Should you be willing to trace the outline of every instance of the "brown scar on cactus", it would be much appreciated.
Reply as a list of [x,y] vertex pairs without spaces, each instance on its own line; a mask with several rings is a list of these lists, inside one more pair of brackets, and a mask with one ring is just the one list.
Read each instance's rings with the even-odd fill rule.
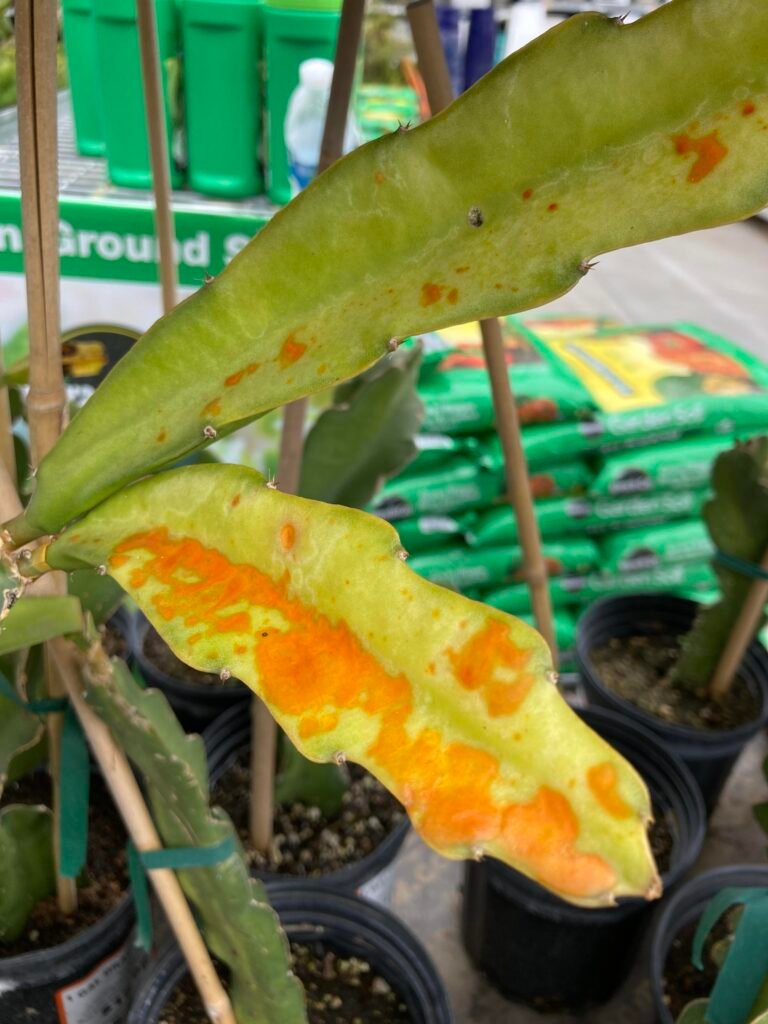
[[217,436],[217,431],[215,427],[211,424],[207,424],[203,429],[203,436],[208,439],[215,439]]
[[477,228],[481,227],[484,222],[484,216],[481,209],[476,206],[472,206],[469,210],[467,216],[467,220],[470,226]]

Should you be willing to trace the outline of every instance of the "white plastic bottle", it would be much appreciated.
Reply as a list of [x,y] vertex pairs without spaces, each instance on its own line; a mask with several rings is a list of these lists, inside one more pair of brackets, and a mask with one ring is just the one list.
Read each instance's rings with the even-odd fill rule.
[[[299,84],[290,97],[285,122],[284,130],[291,186],[294,195],[306,186],[316,175],[333,72],[333,63],[320,57],[303,61],[299,68]],[[357,129],[351,112],[346,123],[343,151],[348,152],[355,148],[359,142]]]

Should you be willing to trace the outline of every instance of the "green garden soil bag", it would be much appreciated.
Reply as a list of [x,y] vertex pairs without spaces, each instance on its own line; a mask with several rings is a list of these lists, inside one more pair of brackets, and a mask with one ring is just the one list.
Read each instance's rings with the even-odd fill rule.
[[596,429],[603,443],[667,431],[747,432],[764,425],[768,417],[768,367],[758,359],[722,337],[691,324],[684,323],[670,326],[626,327],[606,329],[583,336],[550,337],[537,343],[561,369],[584,387],[602,418]]
[[702,519],[693,519],[645,527],[612,534],[603,538],[600,545],[602,555],[601,566],[605,572],[620,572],[644,570],[659,566],[691,561],[707,562],[713,556],[713,545]]
[[[536,501],[546,498],[572,496],[586,494],[591,488],[595,471],[584,461],[577,458],[566,461],[554,462],[548,465],[532,465],[529,461],[529,477],[532,496]],[[486,466],[499,477],[500,487],[504,488],[504,464],[503,455],[500,444],[488,444],[481,456],[481,463]]]
[[[530,426],[521,431],[521,440],[529,469],[536,470],[576,459],[599,450],[599,442],[583,429],[583,424],[578,422],[564,422],[555,424]],[[503,465],[503,454],[498,434],[492,433],[480,438],[480,456],[482,463],[497,472]]]
[[440,548],[453,541],[462,539],[474,521],[473,513],[458,517],[442,515],[422,516],[399,520],[394,523],[399,535],[402,546],[410,554],[416,554]]
[[500,484],[496,475],[467,459],[457,459],[444,469],[421,475],[402,476],[389,480],[380,490],[368,509],[388,521],[393,521],[426,514],[449,514],[486,506],[500,495]]
[[412,438],[419,454],[398,474],[398,479],[408,476],[418,476],[448,467],[458,458],[473,458],[478,456],[480,449],[480,441],[472,436],[456,436],[444,434],[419,433]]
[[[489,548],[470,548],[460,543],[447,548],[409,558],[409,566],[416,572],[433,582],[461,591],[474,587],[491,587],[522,577],[523,551],[518,545]],[[541,546],[549,575],[559,575],[563,573],[586,573],[600,565],[597,545],[588,539],[574,539],[566,542],[560,541],[546,542]]]
[[[484,359],[479,323],[468,323],[422,337],[425,353],[419,393],[425,407],[424,430],[454,434],[472,434],[490,429],[494,423],[494,412],[490,386]],[[505,318],[502,323],[505,352],[521,425],[572,419],[595,408],[586,391],[572,374],[564,373],[536,343],[536,339],[520,322]]]
[[534,334],[537,339],[546,340],[551,337],[564,338],[575,336],[587,336],[608,328],[621,327],[620,322],[608,316],[593,316],[578,314],[546,313],[538,312],[531,314],[515,314],[509,317],[510,326],[522,326],[525,330]]
[[594,495],[620,495],[644,493],[660,490],[701,488],[708,484],[713,463],[719,453],[731,447],[734,439],[728,435],[720,435],[713,438],[685,438],[676,442],[614,454],[607,457],[591,483],[590,493]]
[[[672,491],[640,496],[636,495],[623,498],[562,498],[543,501],[536,504],[536,513],[541,535],[546,538],[577,533],[599,534],[640,525],[692,517],[698,514],[708,494],[707,488],[693,491]],[[492,546],[517,543],[518,539],[517,523],[509,506],[499,506],[482,514],[468,532],[467,539],[470,544]]]
[[[555,641],[561,654],[561,671],[564,666],[562,658],[563,653],[571,650],[575,646],[576,628],[577,618],[570,609],[563,608],[553,612],[553,622],[555,633]],[[535,628],[536,624],[532,614],[521,614],[517,617]]]
[[[618,594],[652,592],[696,593],[697,590],[708,591],[716,580],[714,573],[708,565],[697,563],[684,563],[640,572],[622,573],[593,573],[588,575],[553,577],[548,581],[553,608],[558,609],[585,605],[600,597]],[[524,582],[486,592],[478,598],[492,606],[514,615],[530,613],[531,609],[529,588]]]

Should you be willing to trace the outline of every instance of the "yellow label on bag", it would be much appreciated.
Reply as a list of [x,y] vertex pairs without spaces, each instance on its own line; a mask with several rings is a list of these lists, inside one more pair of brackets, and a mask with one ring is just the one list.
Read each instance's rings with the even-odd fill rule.
[[548,337],[547,346],[579,379],[604,412],[618,412],[666,404],[671,401],[701,397],[729,397],[763,390],[744,365],[730,352],[719,350],[690,333],[677,329],[661,329],[614,331],[595,336]]

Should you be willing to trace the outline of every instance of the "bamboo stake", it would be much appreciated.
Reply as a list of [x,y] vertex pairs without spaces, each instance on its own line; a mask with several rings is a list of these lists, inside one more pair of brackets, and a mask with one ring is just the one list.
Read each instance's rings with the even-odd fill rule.
[[[343,0],[334,64],[334,70],[318,164],[319,174],[341,157],[352,92],[365,8],[365,0]],[[269,712],[260,700],[254,698],[252,708],[250,835],[253,846],[262,852],[266,851],[273,834],[275,754],[277,741],[277,728]],[[279,456],[277,484],[283,492],[297,494],[300,478],[307,399],[300,399],[285,406]]]
[[[159,850],[163,846],[127,759],[116,743],[109,730],[88,705],[83,695],[83,685],[77,670],[76,653],[71,643],[61,638],[51,641],[59,669],[63,676],[67,693],[89,742],[91,748],[136,849],[140,851]],[[152,869],[148,874],[184,956],[209,1018],[215,1024],[237,1024],[229,999],[222,985],[175,873],[169,869]]]
[[177,303],[177,276],[174,255],[174,227],[171,197],[168,144],[157,31],[154,0],[137,0],[137,17],[142,69],[142,74],[148,133],[148,139],[155,206],[155,223],[158,241],[163,309],[167,314]]
[[[716,667],[709,687],[712,698],[721,700],[729,692],[738,669],[749,645],[754,638],[764,614],[768,596],[768,580],[756,579],[752,584],[743,605],[738,619],[729,637],[725,648]],[[761,569],[768,573],[768,549],[765,550],[760,565]]]
[[[517,521],[522,551],[525,578],[530,590],[533,610],[537,627],[549,645],[556,666],[558,653],[556,645],[547,573],[530,488],[529,475],[521,440],[519,420],[505,357],[502,332],[497,318],[480,322],[485,359],[490,380],[497,428],[503,450],[507,495]],[[406,6],[420,72],[426,88],[432,115],[438,113],[452,102],[453,93],[432,0],[413,0]]]
[[[61,637],[50,642],[50,650],[62,683],[62,692],[69,696],[98,764],[132,840],[138,851],[158,850],[163,846],[127,758],[117,745],[110,731],[86,702],[78,669],[77,652],[73,645]],[[216,1024],[237,1024],[228,997],[221,984],[175,874],[171,869],[152,869],[148,873],[193,976],[210,1019]],[[0,463],[0,513],[4,521],[20,513],[22,506],[13,483],[4,466]],[[50,573],[36,581],[26,592],[33,592],[54,573]]]
[[[32,460],[36,467],[60,435],[66,405],[59,330],[58,197],[56,48],[58,32],[57,12],[54,4],[33,5],[32,0],[20,0],[16,7],[17,67],[23,234],[30,348],[30,387],[27,400]],[[61,876],[59,847],[61,807],[60,757],[63,714],[49,714],[47,723],[54,831],[54,858],[56,866],[58,906],[63,915],[71,915],[77,908],[76,880]],[[63,696],[63,685],[51,661],[48,646],[45,651],[45,673],[48,692],[52,697]],[[66,577],[59,573],[50,584],[53,593],[66,593]]]
[[[13,438],[9,391],[8,387],[1,387],[0,392],[0,457],[7,470],[12,481],[16,481],[17,471]],[[4,364],[1,341],[0,344],[0,374],[4,373]]]

